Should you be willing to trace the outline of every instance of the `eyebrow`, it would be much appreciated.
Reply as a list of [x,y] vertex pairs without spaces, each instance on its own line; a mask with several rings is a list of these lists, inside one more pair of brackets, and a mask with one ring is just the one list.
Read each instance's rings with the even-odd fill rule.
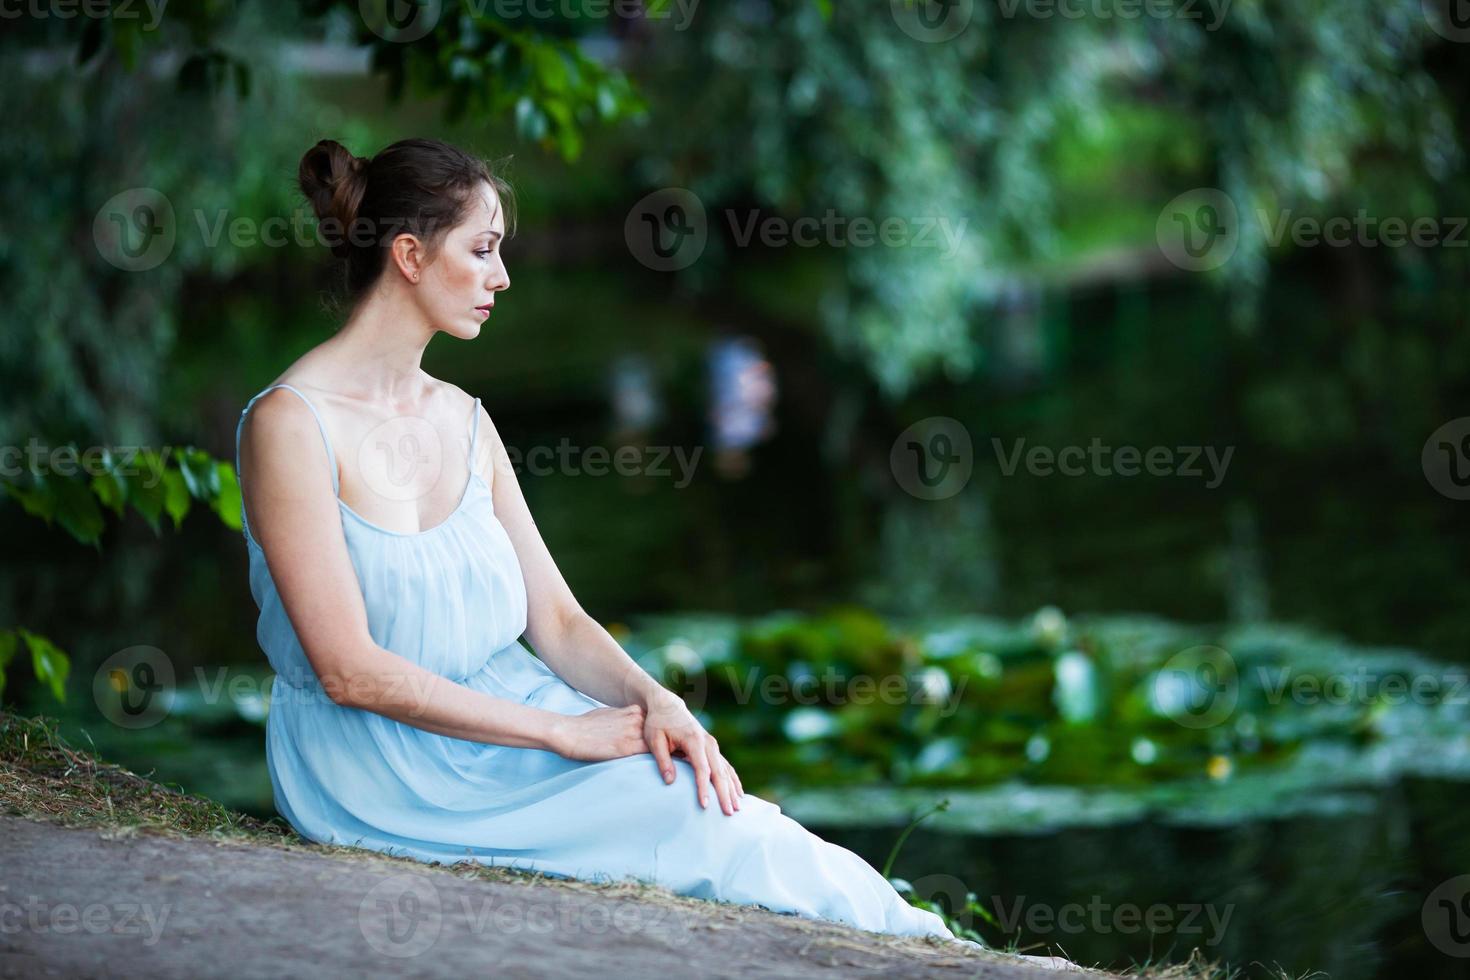
[[503,238],[503,233],[490,229],[482,230],[481,234],[488,234],[497,240]]

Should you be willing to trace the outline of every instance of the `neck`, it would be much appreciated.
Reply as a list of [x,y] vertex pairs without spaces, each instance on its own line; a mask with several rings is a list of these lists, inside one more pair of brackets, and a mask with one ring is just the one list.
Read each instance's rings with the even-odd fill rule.
[[421,397],[426,386],[426,377],[421,366],[424,350],[436,332],[416,304],[411,303],[399,290],[395,295],[375,294],[362,302],[328,344],[333,348],[336,360],[348,368],[346,379],[352,390],[367,399],[414,402]]

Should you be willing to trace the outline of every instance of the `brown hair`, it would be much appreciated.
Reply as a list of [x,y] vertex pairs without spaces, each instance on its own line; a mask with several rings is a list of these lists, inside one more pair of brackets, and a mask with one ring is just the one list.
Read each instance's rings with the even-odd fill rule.
[[336,140],[322,139],[305,153],[298,168],[298,186],[320,219],[319,234],[342,264],[341,288],[348,303],[355,303],[381,277],[393,237],[405,231],[423,238],[433,256],[446,233],[466,218],[480,184],[489,182],[507,212],[506,234],[514,233],[514,200],[512,187],[488,163],[442,141],[416,138],[397,141],[370,158],[355,156]]

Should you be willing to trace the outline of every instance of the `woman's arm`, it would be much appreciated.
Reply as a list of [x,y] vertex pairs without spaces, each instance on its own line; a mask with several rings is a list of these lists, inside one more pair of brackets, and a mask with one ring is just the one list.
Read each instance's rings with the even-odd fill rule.
[[503,442],[482,404],[479,428],[488,435],[476,468],[483,474],[489,467],[496,514],[514,546],[526,586],[528,601],[527,637],[538,656],[569,685],[608,706],[641,706],[647,713],[644,729],[648,747],[658,762],[667,784],[675,779],[671,753],[682,750],[693,766],[701,806],[708,803],[708,790],[712,785],[726,813],[739,809],[738,798],[743,791],[737,774],[720,753],[717,741],[700,726],[677,695],[668,690],[632,660],[605,629],[582,609],[548,551],[527,505]]
[[[547,749],[564,755],[571,749],[566,716],[469,689],[376,644],[370,636],[361,591],[346,546],[326,452],[315,419],[299,397],[281,388],[262,395],[251,409],[241,431],[242,496],[251,533],[263,549],[269,571],[310,664],[326,694],[336,704],[375,712],[426,731],[480,742]],[[644,751],[640,719],[611,733],[608,750],[630,755]]]

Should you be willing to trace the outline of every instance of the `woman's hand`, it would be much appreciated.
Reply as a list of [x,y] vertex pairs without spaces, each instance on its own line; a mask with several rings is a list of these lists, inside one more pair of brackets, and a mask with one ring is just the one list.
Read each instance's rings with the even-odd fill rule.
[[644,739],[645,710],[639,703],[625,707],[602,707],[577,715],[563,716],[557,723],[553,738],[554,752],[572,760],[595,762],[645,753],[650,750]]
[[643,738],[658,763],[667,785],[674,781],[675,775],[672,753],[681,751],[694,768],[696,788],[701,806],[707,808],[709,789],[712,785],[720,801],[723,812],[728,816],[740,808],[739,798],[743,793],[743,787],[735,771],[720,753],[718,743],[698,722],[681,699],[674,692],[664,691],[655,695],[648,707],[642,729]]

